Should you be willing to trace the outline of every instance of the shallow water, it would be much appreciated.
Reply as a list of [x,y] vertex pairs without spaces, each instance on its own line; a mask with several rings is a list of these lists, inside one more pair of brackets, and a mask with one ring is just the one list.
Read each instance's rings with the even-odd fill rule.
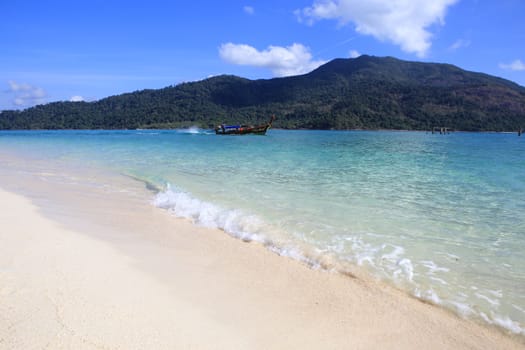
[[265,136],[217,136],[206,130],[191,129],[172,131],[147,130],[125,131],[36,131],[0,132],[0,147],[38,162],[57,162],[67,167],[84,166],[100,167],[137,178],[158,189],[152,196],[152,204],[193,220],[196,224],[219,228],[242,239],[259,241],[278,253],[301,260],[313,266],[342,270],[355,264],[419,297],[450,308],[465,316],[478,318],[525,335],[525,138],[512,134],[478,133],[427,134],[423,132],[299,131],[272,130]]

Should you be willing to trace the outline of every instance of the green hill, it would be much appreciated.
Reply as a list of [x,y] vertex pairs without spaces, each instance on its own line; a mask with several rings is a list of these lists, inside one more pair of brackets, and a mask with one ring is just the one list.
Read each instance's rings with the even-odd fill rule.
[[480,131],[484,130],[507,131],[525,127],[525,88],[510,81],[480,73],[468,72],[452,65],[403,61],[389,57],[362,56],[355,59],[336,59],[305,75],[282,78],[254,80],[225,75],[156,90],[144,90],[110,97],[94,102],[56,102],[34,107],[21,111],[3,111],[0,115],[0,129],[100,129],[169,128],[195,125],[208,128],[223,122],[259,123],[267,120],[272,113],[278,117],[273,126],[284,128],[340,129],[427,129],[433,126],[446,126],[460,130]]

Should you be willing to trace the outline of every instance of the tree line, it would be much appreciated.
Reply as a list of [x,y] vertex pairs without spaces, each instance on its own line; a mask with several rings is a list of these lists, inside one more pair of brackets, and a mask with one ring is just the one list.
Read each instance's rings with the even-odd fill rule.
[[154,90],[148,89],[106,98],[93,102],[55,102],[22,110],[9,110],[0,112],[0,129],[116,129],[202,127],[211,128],[220,123],[260,124],[267,121],[271,114],[278,116],[273,127],[292,129],[388,129],[427,130],[435,126],[445,126],[457,130],[480,131],[512,131],[525,126],[525,88],[506,80],[483,74],[465,71],[452,65],[403,61],[388,57],[362,56],[356,59],[336,59],[305,75],[283,78],[252,80],[226,75]]

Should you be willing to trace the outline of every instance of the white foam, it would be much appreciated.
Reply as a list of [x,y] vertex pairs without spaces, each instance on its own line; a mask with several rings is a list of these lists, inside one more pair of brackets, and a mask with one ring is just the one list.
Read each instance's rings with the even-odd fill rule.
[[431,276],[429,278],[432,280],[437,282],[443,285],[448,285],[448,283],[444,280],[443,279]]
[[363,266],[366,262],[367,263],[374,268],[375,264],[371,256],[365,255],[361,255],[363,256],[357,256],[357,262],[359,266]]
[[313,269],[317,269],[321,268],[321,264],[316,260],[308,257],[299,250],[293,247],[279,247],[275,245],[271,245],[273,246],[268,246],[269,249],[275,253],[281,256],[285,256],[295,260],[300,261],[304,263]]
[[401,270],[397,270],[393,273],[396,278],[401,272],[405,275],[408,280],[412,282],[413,281],[414,273],[414,268],[412,264],[410,259],[406,258],[404,258],[397,262],[397,266],[401,267]]
[[447,260],[456,262],[460,260],[460,257],[457,255],[449,253],[445,253],[441,252],[438,254],[440,254],[446,257],[447,259]]
[[200,134],[205,133],[205,131],[201,129],[196,126],[194,126],[184,129],[178,129],[177,131],[178,133],[187,134]]
[[437,294],[431,289],[423,291],[419,290],[421,289],[416,288],[413,293],[416,297],[425,300],[429,301],[437,305],[441,304],[441,300]]
[[503,293],[502,290],[488,290],[489,293],[498,298],[502,298],[503,297]]
[[[383,254],[380,259],[394,260],[398,260],[400,255],[404,254],[404,250],[402,247],[398,246],[393,246],[394,250],[391,252],[387,254]],[[382,249],[386,249],[387,245],[385,243],[383,246],[382,244]]]
[[[405,249],[401,246],[390,244],[371,244],[363,240],[360,235],[343,238],[350,245],[352,253],[343,258],[361,265],[368,264],[375,272],[379,271],[384,277],[400,283],[410,283],[412,287],[412,292],[416,297],[430,301],[435,304],[453,307],[462,316],[478,315],[488,323],[500,326],[514,333],[523,334],[524,330],[520,324],[507,316],[496,315],[503,294],[502,290],[487,290],[481,291],[475,286],[470,287],[476,297],[488,303],[492,309],[489,315],[475,308],[466,300],[450,300],[450,298],[441,299],[438,288],[436,292],[431,288],[420,290],[421,286],[418,280],[413,278],[421,275],[416,273],[415,269],[426,268],[426,276],[429,280],[442,286],[448,286],[447,279],[438,277],[439,274],[448,273],[451,269],[437,265],[433,260],[421,260],[415,266],[405,254]],[[312,268],[324,268],[319,257],[324,253],[334,252],[340,254],[346,250],[340,241],[325,249],[318,249],[314,256],[309,256],[297,246],[275,242],[267,236],[269,226],[257,217],[238,209],[226,209],[214,204],[200,200],[186,192],[167,185],[166,190],[158,193],[152,202],[155,206],[168,210],[177,216],[187,218],[198,225],[213,228],[218,228],[235,237],[247,241],[255,241],[261,243],[271,251],[281,256],[285,256],[304,263]],[[449,259],[459,259],[456,255],[448,254]],[[523,308],[513,305],[516,310],[524,312]],[[464,294],[462,299],[468,299],[468,296]]]
[[239,210],[234,209],[230,210],[221,208],[218,206],[198,199],[185,192],[173,188],[168,184],[166,190],[157,194],[153,200],[153,204],[160,208],[166,209],[173,213],[177,216],[189,219],[195,224],[211,228],[219,228],[236,237],[245,241],[257,241],[265,244],[265,237],[259,232],[263,224],[256,216],[248,215]]
[[520,311],[525,314],[525,309],[517,305],[513,304],[512,303],[512,307],[519,311]]
[[475,294],[478,298],[486,301],[491,305],[494,307],[496,307],[500,305],[500,304],[499,300],[493,299],[490,298],[480,293],[476,292]]
[[441,299],[439,297],[433,290],[429,290],[427,293],[426,298],[431,301],[435,303],[435,304],[439,304],[441,303]]
[[466,317],[476,313],[475,312],[470,305],[466,304],[467,303],[462,303],[454,301],[449,302],[454,306],[456,310],[461,316]]
[[518,334],[522,334],[525,335],[525,328],[521,327],[519,323],[510,319],[509,317],[500,317],[493,315],[492,316],[494,323],[495,324],[509,330],[514,333]]
[[441,267],[437,265],[432,261],[428,260],[424,260],[426,261],[420,261],[420,264],[424,266],[428,269],[428,273],[432,275],[436,273],[437,272],[448,272],[451,270],[448,268]]
[[183,217],[189,219],[195,224],[211,228],[218,228],[237,238],[247,242],[255,241],[264,245],[271,251],[281,256],[285,256],[302,262],[314,269],[321,268],[320,262],[314,258],[307,257],[299,248],[291,246],[281,246],[273,242],[262,232],[266,227],[264,223],[256,216],[247,214],[237,209],[224,209],[218,206],[198,199],[186,192],[177,189],[168,184],[165,191],[159,192],[154,198],[153,203],[155,206],[168,210],[178,217]]
[[346,240],[351,240],[352,244],[351,245],[351,249],[353,253],[356,262],[359,266],[363,266],[366,262],[372,267],[376,266],[374,258],[379,250],[378,248],[374,247],[370,244],[365,243],[358,237],[351,237]]
[[506,316],[502,317],[493,313],[492,312],[490,317],[483,312],[479,312],[481,317],[486,323],[497,325],[503,328],[508,330],[513,333],[518,334],[525,335],[525,329],[517,322],[512,320]]

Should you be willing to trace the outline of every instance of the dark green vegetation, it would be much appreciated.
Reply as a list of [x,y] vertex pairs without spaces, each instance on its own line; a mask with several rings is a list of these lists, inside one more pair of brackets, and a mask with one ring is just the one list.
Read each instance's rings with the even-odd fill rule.
[[453,65],[402,61],[391,57],[383,58],[363,56],[355,59],[336,59],[305,75],[265,80],[250,80],[232,76],[218,76],[197,82],[187,83],[156,90],[144,90],[110,97],[94,102],[58,102],[34,107],[21,111],[3,111],[0,115],[0,129],[100,129],[171,128],[195,125],[210,128],[221,122],[255,124],[266,122],[271,114],[278,116],[273,127],[280,128],[346,129],[428,129],[434,126],[445,126],[460,130],[483,131],[514,131],[525,126],[525,88],[509,81],[484,74],[465,71]]

